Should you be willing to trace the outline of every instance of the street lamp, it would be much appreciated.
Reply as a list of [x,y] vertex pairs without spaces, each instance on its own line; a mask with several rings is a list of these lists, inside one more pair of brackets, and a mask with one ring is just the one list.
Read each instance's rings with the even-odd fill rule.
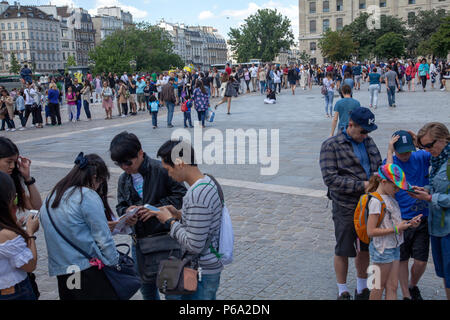
[[133,73],[135,71],[136,65],[136,61],[135,60],[131,60],[129,64],[130,64],[130,68],[131,66]]

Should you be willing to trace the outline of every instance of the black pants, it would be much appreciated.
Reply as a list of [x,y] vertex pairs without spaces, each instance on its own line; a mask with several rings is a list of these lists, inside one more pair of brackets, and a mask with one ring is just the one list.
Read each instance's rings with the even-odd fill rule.
[[[119,300],[110,282],[103,271],[98,269],[98,267],[92,267],[78,273],[59,276],[57,277],[60,300]],[[80,289],[69,289],[67,285],[68,279],[69,281],[69,285],[76,282],[71,280],[78,275],[80,278]]]
[[424,90],[425,88],[426,90],[427,80],[427,76],[421,76],[421,82]]
[[128,113],[128,103],[123,103],[121,104],[122,106],[122,113],[125,115],[129,114]]
[[33,104],[31,108],[33,120],[33,124],[42,124],[43,122],[42,115],[41,106],[37,105],[38,104]]
[[[25,105],[24,118],[23,116],[22,125],[24,127],[26,127],[27,122],[30,115],[31,113],[32,115],[32,105]],[[34,124],[34,119],[33,122]]]
[[91,113],[89,107],[89,101],[85,100],[83,100],[83,104],[84,110],[88,119],[91,119]]
[[57,125],[55,124],[61,125],[61,124],[60,105],[58,104],[49,103],[50,114],[51,120],[51,124],[53,125]]
[[5,119],[2,120],[1,130],[4,130],[5,128],[5,124],[7,125],[8,129],[12,129],[15,128],[15,125],[13,120],[9,118],[9,114],[8,111],[5,115]]

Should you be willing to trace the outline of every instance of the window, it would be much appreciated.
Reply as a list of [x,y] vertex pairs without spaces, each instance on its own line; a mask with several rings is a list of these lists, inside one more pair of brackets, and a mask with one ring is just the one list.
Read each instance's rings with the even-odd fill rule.
[[329,19],[324,19],[323,22],[323,32],[325,32],[330,29],[330,26]]
[[8,35],[9,40],[13,40],[12,34],[11,31]]
[[14,50],[13,49],[13,43],[11,43],[13,42],[9,43],[10,51]]
[[316,20],[310,20],[310,33],[315,33],[316,31]]
[[415,12],[409,12],[408,15],[408,23],[412,24],[414,22],[415,18]]
[[3,43],[3,50],[5,50],[6,52],[7,48],[7,44],[5,43]]
[[27,46],[26,47],[26,42],[24,42],[22,43],[23,49],[24,50],[26,50]]
[[11,23],[6,24],[8,25],[8,30],[11,30]]
[[329,12],[329,1],[323,1],[323,12]]
[[312,14],[316,13],[316,2],[310,2],[309,5],[309,13]]
[[17,32],[15,32],[15,40],[19,40],[19,33]]
[[1,29],[4,30],[5,30],[5,24],[3,23],[1,23]]
[[2,40],[6,40],[6,34],[4,33],[2,33]]
[[20,44],[18,41],[16,44],[16,50],[20,50]]
[[23,60],[25,60],[26,62],[27,58],[27,53],[23,53]]
[[310,45],[310,50],[312,51],[316,50],[316,42],[311,42]]
[[339,13],[339,11],[343,11],[343,0],[337,0],[336,3],[336,9]]
[[33,24],[32,21],[29,21],[28,26],[29,24],[29,29],[32,29],[33,28]]
[[343,28],[343,18],[337,18],[336,21],[336,30],[342,30]]
[[360,11],[362,9],[366,9],[366,1],[364,0],[359,0],[359,7]]
[[17,53],[17,61],[20,61],[21,59],[21,54],[19,53]]
[[30,39],[34,40],[34,34],[31,30],[30,35]]
[[414,0],[408,0],[408,4],[416,4],[416,1]]
[[17,30],[18,28],[18,24],[16,21],[14,24],[14,29]]
[[379,5],[382,9],[383,8],[387,7],[387,3],[386,0],[380,0]]
[[25,29],[25,25],[24,22],[21,22],[21,29]]
[[23,41],[26,37],[25,32],[22,32],[21,34],[22,36]]

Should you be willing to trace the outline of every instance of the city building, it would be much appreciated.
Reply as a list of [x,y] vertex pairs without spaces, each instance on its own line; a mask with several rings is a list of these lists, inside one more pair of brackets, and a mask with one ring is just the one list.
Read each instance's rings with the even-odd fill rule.
[[88,66],[89,56],[89,51],[95,47],[95,31],[92,19],[88,12],[81,8],[74,8],[66,6],[59,7],[52,5],[45,5],[37,7],[51,16],[57,17],[61,24],[61,49],[64,63],[64,67],[66,67],[69,56],[74,57],[77,66],[84,67]]
[[204,70],[209,69],[211,65],[218,64],[224,64],[228,61],[227,53],[228,55],[227,45],[225,39],[218,33],[217,29],[206,26],[186,26],[183,24],[178,24],[168,23],[163,20],[157,25],[161,28],[168,32],[174,45],[174,53],[178,54],[186,64],[193,64],[197,69]]
[[381,15],[390,15],[400,17],[406,22],[421,10],[443,9],[447,11],[450,9],[450,0],[400,0],[396,1],[380,0],[333,0],[329,1],[315,0],[299,0],[299,46],[300,52],[306,51],[311,57],[311,63],[323,63],[327,61],[322,56],[318,46],[318,42],[324,32],[329,29],[333,31],[339,30],[354,21],[362,12],[372,12],[372,7],[377,6]]
[[124,29],[124,25],[123,21],[114,16],[108,16],[94,16],[92,19],[94,28],[96,32],[95,35],[95,42],[97,46],[107,37],[113,33],[117,30],[121,30]]
[[103,7],[97,9],[97,15],[100,16],[110,16],[115,17],[123,22],[123,27],[125,28],[128,26],[132,26],[133,24],[133,18],[131,13],[123,11],[120,7]]
[[38,73],[52,73],[63,67],[63,62],[60,50],[61,48],[60,36],[61,32],[60,21],[36,7],[30,6],[23,6],[18,3],[10,6],[8,2],[4,1],[0,3],[0,45],[2,57],[0,65],[0,73],[8,74],[11,64],[11,56],[13,52],[20,65],[27,63]]

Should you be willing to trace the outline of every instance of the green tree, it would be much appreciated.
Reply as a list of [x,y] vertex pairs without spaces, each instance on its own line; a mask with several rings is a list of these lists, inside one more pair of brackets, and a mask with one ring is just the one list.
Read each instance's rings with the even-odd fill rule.
[[67,61],[67,67],[72,67],[77,65],[75,58],[72,56],[68,56]]
[[344,31],[350,33],[352,40],[355,44],[355,54],[359,61],[360,60],[369,59],[373,57],[377,39],[390,32],[403,36],[407,36],[407,30],[405,26],[405,22],[401,19],[393,16],[382,15],[380,21],[380,28],[369,29],[367,26],[367,22],[370,16],[368,13],[363,13],[351,23],[343,28]]
[[177,55],[173,53],[173,44],[168,33],[159,27],[151,25],[147,23],[140,23],[134,26],[131,26],[123,30],[118,30],[108,37],[90,53],[90,59],[95,61],[94,73],[109,72],[117,73],[130,72],[134,71],[130,65],[130,61],[136,61],[136,71],[159,71],[166,70],[172,67],[176,67],[180,68],[184,66],[182,59]]
[[13,52],[11,55],[11,64],[9,70],[10,73],[13,74],[19,74],[21,67],[19,63],[16,58],[15,54]]
[[294,43],[294,36],[291,30],[291,21],[276,10],[266,9],[259,9],[255,14],[251,15],[245,19],[245,23],[240,28],[231,28],[228,34],[229,38],[228,42],[232,49],[234,58],[239,62],[247,62],[251,59],[260,59],[268,62],[273,61],[275,57],[279,54],[282,49],[289,49]]
[[409,30],[407,37],[407,52],[409,57],[415,57],[418,55],[427,55],[432,53],[430,46],[428,41],[430,40],[432,34],[436,32],[439,28],[443,21],[446,16],[445,10],[434,10],[419,11],[417,15],[413,16],[408,20],[408,24]]
[[300,57],[299,57],[303,64],[304,63],[309,63],[311,59],[311,55],[309,55],[304,49],[300,55]]
[[356,46],[351,37],[351,33],[340,31],[335,31],[327,30],[319,41],[318,46],[321,50],[323,56],[330,60],[332,62],[336,62],[350,59],[352,55],[355,51]]
[[446,58],[450,50],[450,16],[445,18],[437,31],[431,35],[431,37],[429,41],[429,45],[433,54],[434,55],[441,58]]
[[379,37],[376,42],[376,46],[374,51],[377,57],[381,58],[385,58],[389,59],[397,57],[402,57],[405,53],[405,41],[402,35],[391,32]]

